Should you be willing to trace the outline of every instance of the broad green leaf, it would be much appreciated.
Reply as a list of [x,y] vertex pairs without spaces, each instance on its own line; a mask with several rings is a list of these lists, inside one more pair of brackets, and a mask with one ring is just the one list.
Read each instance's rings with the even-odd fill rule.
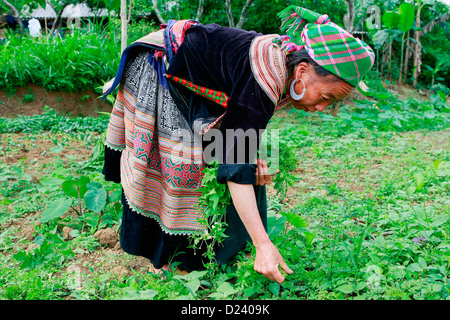
[[434,162],[434,167],[437,171],[439,169],[440,161],[441,163],[440,159],[436,159]]
[[419,205],[415,205],[413,208],[413,211],[419,220],[425,220],[426,218],[426,212],[423,207]]
[[293,213],[286,213],[282,212],[281,214],[286,217],[290,224],[297,228],[307,227],[307,223],[305,219],[301,217],[297,214]]
[[216,193],[214,193],[210,198],[210,199],[213,203],[213,209],[217,208],[218,204],[221,199],[220,195],[219,195]]
[[415,173],[414,176],[414,178],[417,189],[418,190],[420,191],[425,183],[425,181],[424,176],[420,173]]
[[385,12],[382,16],[382,23],[389,29],[393,29],[397,27],[400,20],[400,16],[398,13],[394,12]]
[[404,32],[408,32],[411,28],[413,24],[415,19],[415,15],[413,6],[409,3],[405,2],[402,2],[400,6],[398,12],[399,10],[400,17],[397,28]]
[[396,212],[390,212],[389,215],[389,219],[393,221],[397,221],[400,217]]
[[421,257],[419,257],[418,260],[418,262],[421,268],[425,269],[427,267],[427,263],[426,263],[425,259],[424,259]]
[[91,181],[93,182],[89,182],[86,186],[88,187],[86,188],[90,190],[97,189],[103,189],[103,187],[102,183],[95,181]]
[[353,292],[354,290],[354,289],[353,285],[347,284],[343,285],[342,285],[336,288],[336,290],[343,292],[344,294],[348,294]]
[[107,194],[104,188],[103,187],[101,188],[88,190],[84,196],[85,203],[87,208],[97,213],[99,213],[102,211],[106,204]]
[[108,196],[108,202],[110,203],[114,202],[119,201],[121,200],[122,192],[121,190],[117,190],[113,192]]
[[429,111],[425,111],[424,113],[424,117],[430,119],[436,118],[437,114],[433,112]]
[[414,272],[422,272],[422,269],[418,263],[413,263],[409,265],[408,264],[407,268],[409,271]]
[[402,279],[404,278],[406,273],[404,269],[406,268],[403,266],[396,266],[391,268],[389,273],[391,274],[394,279]]
[[267,218],[268,232],[268,234],[270,237],[278,235],[284,228],[285,224],[287,220],[285,216],[283,216],[278,219],[274,216],[271,216]]
[[43,235],[40,235],[36,236],[36,237],[34,241],[34,243],[38,245],[42,245],[43,244],[45,239]]
[[146,300],[153,300],[153,299],[158,293],[159,292],[154,290],[148,289],[146,290],[139,291],[139,299]]
[[[79,198],[83,198],[87,190],[87,184],[89,184],[90,180],[88,177],[82,176],[77,180],[67,180],[62,183],[62,189],[66,195],[76,198],[81,197]],[[78,194],[78,190],[80,191],[80,195]]]
[[440,91],[438,91],[438,94],[442,101],[445,102],[446,102],[446,96],[444,92]]
[[384,30],[378,30],[373,36],[373,40],[375,49],[380,49],[385,43],[388,38],[389,34],[388,31],[383,29]]
[[259,291],[262,288],[258,285],[254,285],[256,286],[253,286],[249,288],[244,290],[243,298],[244,297],[246,298],[249,297]]
[[309,246],[311,245],[314,238],[315,234],[307,231],[305,231],[303,232],[307,242],[308,247]]
[[184,275],[175,275],[174,278],[182,279],[187,280],[199,279],[200,278],[204,276],[207,272],[208,271],[200,271],[196,270]]
[[378,275],[381,275],[382,273],[382,269],[377,265],[371,265],[367,267],[366,272],[369,273],[373,272],[374,273]]
[[62,151],[65,149],[60,145],[53,147],[48,150],[53,153],[57,153]]
[[412,195],[416,190],[416,186],[414,185],[412,185],[408,187],[406,192],[407,192],[408,195]]
[[223,294],[225,298],[226,297],[227,297],[238,292],[239,290],[233,287],[233,285],[228,282],[225,282],[223,283],[217,287],[217,291]]
[[435,2],[437,1],[433,0],[422,0],[422,5],[435,5]]
[[145,290],[137,291],[139,290],[130,289],[126,288],[128,289],[124,290],[124,295],[118,299],[127,300],[153,300],[153,299],[158,293],[157,291],[149,289]]
[[280,286],[279,284],[275,282],[271,282],[268,286],[269,291],[270,291],[275,295],[277,296],[279,294],[280,290]]
[[80,235],[80,231],[76,229],[74,229],[70,231],[69,235],[74,238],[78,237]]
[[442,289],[443,285],[438,283],[436,283],[432,285],[432,291],[435,292],[440,292]]
[[356,288],[357,291],[364,289],[367,285],[367,282],[365,281],[360,281],[362,282],[358,282]]
[[449,217],[441,214],[442,215],[438,215],[431,224],[431,226],[436,227],[440,226],[441,225],[446,223],[449,219]]
[[201,284],[199,279],[194,279],[185,283],[184,284],[193,294],[199,289],[200,285]]
[[72,204],[73,200],[72,199],[64,198],[58,198],[58,199],[49,204],[43,213],[40,221],[44,223],[61,216],[65,214]]

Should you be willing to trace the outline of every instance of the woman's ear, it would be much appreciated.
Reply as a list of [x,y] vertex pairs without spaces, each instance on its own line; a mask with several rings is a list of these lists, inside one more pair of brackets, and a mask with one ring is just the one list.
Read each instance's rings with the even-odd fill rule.
[[294,76],[296,80],[297,79],[302,78],[303,75],[308,72],[309,67],[309,63],[302,61],[304,62],[300,62],[295,68]]

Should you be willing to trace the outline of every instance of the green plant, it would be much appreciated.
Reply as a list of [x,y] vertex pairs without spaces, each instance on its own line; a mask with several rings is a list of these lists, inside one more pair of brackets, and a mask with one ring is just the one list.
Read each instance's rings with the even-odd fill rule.
[[14,255],[14,258],[21,263],[21,268],[30,270],[43,268],[44,266],[48,269],[57,268],[61,266],[66,261],[74,258],[74,254],[69,243],[64,241],[57,233],[57,228],[55,228],[44,235],[38,235],[35,239],[34,243],[36,247],[27,252],[21,249]]
[[198,210],[201,210],[202,216],[198,220],[201,228],[191,236],[192,246],[195,248],[202,246],[206,247],[204,255],[209,260],[209,265],[213,263],[215,254],[215,246],[225,239],[225,232],[226,224],[225,219],[226,209],[232,199],[226,184],[222,184],[217,181],[218,162],[217,161],[205,166],[202,171],[203,176],[200,190],[203,194],[199,197],[198,206]]

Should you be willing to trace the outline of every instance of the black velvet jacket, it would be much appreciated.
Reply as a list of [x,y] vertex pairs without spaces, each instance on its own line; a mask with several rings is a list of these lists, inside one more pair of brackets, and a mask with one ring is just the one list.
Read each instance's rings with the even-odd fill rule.
[[[226,111],[221,123],[220,130],[224,138],[223,151],[224,158],[219,160],[218,181],[224,183],[228,180],[243,184],[254,184],[256,180],[256,165],[251,163],[256,157],[255,152],[256,148],[247,146],[245,153],[245,161],[236,160],[237,148],[240,140],[245,139],[245,131],[251,129],[256,130],[259,142],[259,135],[266,127],[275,109],[275,105],[261,88],[254,77],[249,60],[249,50],[252,40],[261,34],[251,31],[225,27],[214,24],[204,25],[200,24],[191,27],[186,31],[184,40],[177,53],[170,62],[167,73],[190,81],[197,85],[224,92],[229,96],[227,109],[191,91],[176,82],[171,84],[171,91],[174,97],[178,96],[177,102],[185,111],[190,124],[194,129],[196,119],[201,121],[216,119]],[[243,129],[240,133],[228,139],[226,133],[228,129],[234,130]]]
[[[229,96],[227,109],[173,81],[168,80],[168,87],[175,102],[195,133],[200,131],[197,125],[212,122],[225,113],[221,120],[220,131],[223,137],[222,150],[223,156],[218,159],[220,164],[217,177],[219,182],[224,183],[229,180],[241,184],[254,184],[256,180],[256,150],[259,145],[260,135],[267,125],[275,110],[275,105],[261,88],[255,78],[250,65],[249,49],[253,39],[261,34],[251,31],[225,27],[214,24],[205,25],[199,24],[187,29],[184,40],[178,51],[171,60],[166,73],[192,82],[196,85],[224,92]],[[103,172],[108,180],[120,182],[120,152],[115,152],[106,148],[105,165]],[[235,157],[239,153],[243,153],[238,148],[242,141],[246,141],[246,130],[254,130],[257,135],[257,146],[250,146],[247,142],[244,149],[244,161]],[[127,59],[135,55],[124,52],[115,83],[109,92],[117,86]],[[227,138],[227,130],[239,130],[234,133]],[[139,49],[135,47],[132,52],[136,53]]]

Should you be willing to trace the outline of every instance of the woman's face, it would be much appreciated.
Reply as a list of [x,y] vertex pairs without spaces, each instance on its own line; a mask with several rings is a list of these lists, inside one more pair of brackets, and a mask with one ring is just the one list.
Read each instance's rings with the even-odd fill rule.
[[296,109],[312,112],[320,111],[321,112],[328,106],[347,97],[353,91],[354,87],[345,81],[340,79],[336,80],[335,75],[320,76],[316,73],[313,66],[306,62],[301,62],[294,70],[294,76],[297,81],[294,86],[295,91],[298,95],[302,93],[304,87],[302,82],[297,79],[302,79],[305,84],[306,90],[303,98],[297,101],[291,98],[291,102]]

